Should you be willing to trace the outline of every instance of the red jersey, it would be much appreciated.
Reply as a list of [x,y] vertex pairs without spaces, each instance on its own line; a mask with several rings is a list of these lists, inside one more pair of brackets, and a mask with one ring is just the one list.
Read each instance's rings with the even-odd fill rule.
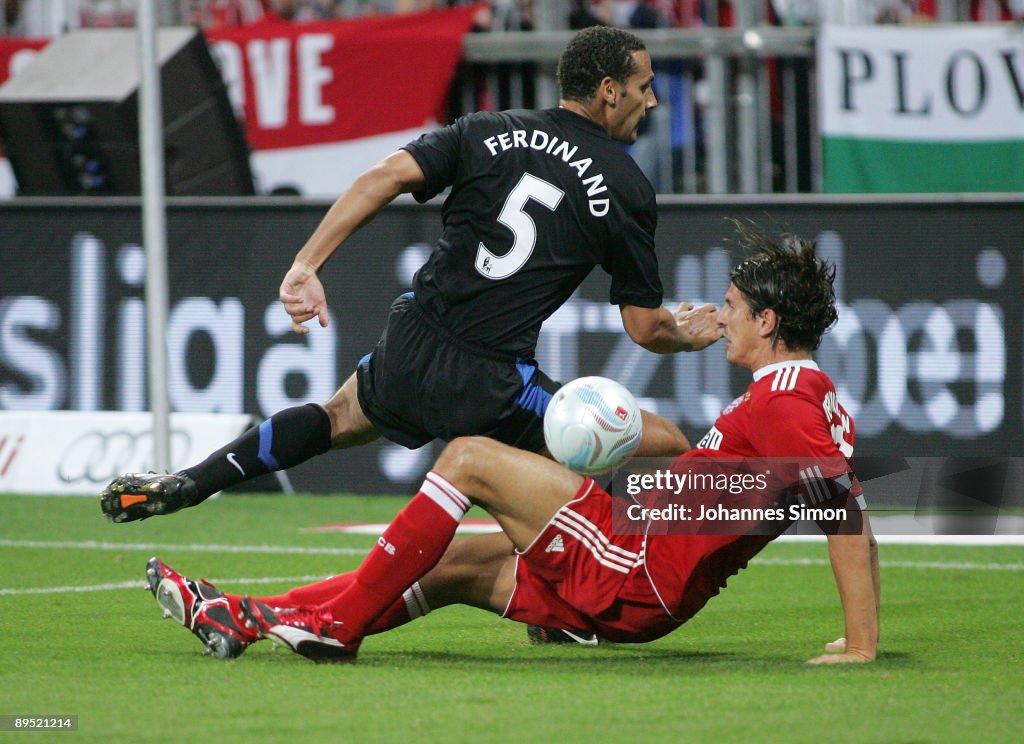
[[[831,479],[840,478],[851,472],[847,460],[853,453],[854,421],[838,402],[833,382],[810,360],[794,360],[769,365],[756,371],[752,383],[744,394],[729,404],[695,448],[676,460],[672,469],[682,471],[692,464],[687,461],[701,457],[788,458],[797,469],[799,459],[812,460],[819,469],[815,471],[817,477]],[[646,569],[648,577],[664,608],[675,621],[683,622],[693,615],[724,587],[728,578],[743,568],[775,535],[712,534],[666,535],[649,534],[646,543]],[[818,489],[813,483],[807,486],[812,494]]]

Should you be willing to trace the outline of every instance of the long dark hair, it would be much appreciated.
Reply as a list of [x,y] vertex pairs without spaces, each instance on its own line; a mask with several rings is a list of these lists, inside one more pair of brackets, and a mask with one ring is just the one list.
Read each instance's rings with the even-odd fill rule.
[[752,253],[730,271],[730,279],[747,301],[754,316],[766,309],[772,309],[778,317],[778,324],[772,339],[773,346],[780,338],[788,349],[812,351],[818,348],[823,335],[838,319],[833,283],[837,269],[816,256],[816,242],[790,234],[769,236],[749,223],[734,221],[740,244]]

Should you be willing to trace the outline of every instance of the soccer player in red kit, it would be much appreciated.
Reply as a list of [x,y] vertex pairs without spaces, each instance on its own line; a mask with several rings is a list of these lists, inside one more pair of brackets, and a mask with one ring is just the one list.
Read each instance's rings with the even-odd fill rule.
[[[481,437],[456,439],[444,450],[416,496],[395,518],[359,569],[275,597],[243,598],[193,583],[154,557],[147,568],[154,592],[183,597],[183,618],[204,602],[221,602],[227,611],[244,614],[248,622],[244,637],[233,639],[242,649],[259,638],[270,638],[317,662],[353,661],[364,637],[396,626],[449,603],[469,604],[524,623],[598,635],[616,642],[642,642],[661,637],[689,619],[789,523],[767,532],[727,530],[735,534],[663,534],[650,523],[628,535],[614,529],[613,499],[594,482],[540,456]],[[682,473],[725,456],[785,459],[797,468],[788,486],[806,501],[856,507],[860,489],[847,461],[853,446],[853,422],[836,400],[834,385],[810,358],[827,328],[835,321],[834,269],[816,257],[813,242],[791,238],[771,239],[740,226],[741,238],[755,253],[735,267],[718,322],[728,343],[728,360],[753,371],[754,380],[745,393],[726,408],[697,447],[674,461],[670,472]],[[865,514],[859,511],[854,534],[828,534],[829,553],[844,612],[846,634],[810,663],[871,662],[876,656],[880,586],[876,546]],[[504,532],[453,541],[456,526],[473,503],[493,514]]]

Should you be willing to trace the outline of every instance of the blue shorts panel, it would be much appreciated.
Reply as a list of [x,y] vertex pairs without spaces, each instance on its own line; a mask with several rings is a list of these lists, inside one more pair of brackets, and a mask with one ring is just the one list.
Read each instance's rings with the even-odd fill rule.
[[448,441],[460,436],[483,435],[522,449],[538,451],[544,447],[543,416],[554,392],[561,386],[540,370],[534,360],[509,358],[468,347],[429,319],[411,296],[403,295],[393,303],[384,332],[371,354],[361,359],[357,367],[358,397],[364,413],[384,437],[413,450],[435,439]]

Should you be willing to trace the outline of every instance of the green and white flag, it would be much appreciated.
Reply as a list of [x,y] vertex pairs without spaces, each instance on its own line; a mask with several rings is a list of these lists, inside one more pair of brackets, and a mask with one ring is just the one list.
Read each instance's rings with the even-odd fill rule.
[[818,38],[818,94],[823,154],[824,188],[825,192],[913,192],[1024,191],[1024,31],[1018,26],[999,25],[896,27],[825,25]]

